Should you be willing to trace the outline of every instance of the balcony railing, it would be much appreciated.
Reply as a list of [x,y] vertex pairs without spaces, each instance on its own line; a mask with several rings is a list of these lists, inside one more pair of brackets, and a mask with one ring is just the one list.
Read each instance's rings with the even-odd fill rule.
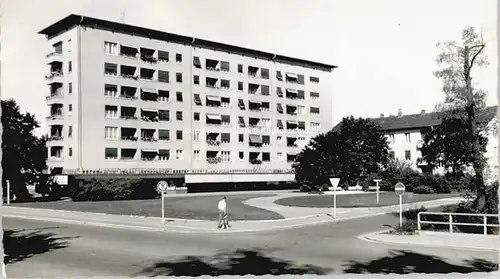
[[138,138],[134,136],[121,136],[121,140],[136,141],[138,140]]
[[51,141],[58,141],[63,139],[62,135],[53,135],[49,137],[48,140]]
[[61,56],[62,54],[62,52],[52,52],[48,54],[44,57],[49,58],[53,56]]
[[122,74],[124,73],[120,74],[121,77],[127,79],[129,79],[138,80],[138,76],[131,74]]
[[49,114],[51,115],[47,117],[47,119],[56,118],[63,118],[63,114],[61,113],[51,113],[53,114]]
[[154,142],[158,141],[156,138],[152,137],[141,137],[141,141]]
[[64,74],[60,71],[54,71],[44,77],[48,80],[50,80],[56,77],[62,77],[63,75]]
[[209,145],[214,146],[218,146],[222,143],[220,141],[214,140],[208,140],[205,142]]
[[138,119],[138,117],[133,115],[124,115],[120,116],[120,119],[130,120],[134,120]]
[[210,164],[217,164],[222,162],[222,158],[218,157],[209,157],[211,158],[207,158],[207,162]]
[[62,98],[65,96],[62,94],[51,94],[53,95],[46,96],[46,100],[48,101],[54,99]]
[[130,95],[123,94],[119,95],[120,98],[129,99],[138,99],[138,97],[133,95]]

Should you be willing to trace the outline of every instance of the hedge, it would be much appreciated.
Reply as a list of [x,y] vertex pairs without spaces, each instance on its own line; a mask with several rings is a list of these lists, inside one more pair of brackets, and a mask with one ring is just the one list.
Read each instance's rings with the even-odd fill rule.
[[100,201],[121,200],[150,199],[157,198],[159,195],[155,188],[158,180],[148,179],[128,179],[119,178],[115,179],[86,179],[77,181],[76,185],[69,189],[70,198],[75,201]]

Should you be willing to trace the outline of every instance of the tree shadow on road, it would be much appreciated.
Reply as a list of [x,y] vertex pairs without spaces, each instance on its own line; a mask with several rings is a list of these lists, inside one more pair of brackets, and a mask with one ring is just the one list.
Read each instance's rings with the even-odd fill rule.
[[77,238],[78,237],[58,237],[56,234],[48,232],[42,232],[43,228],[39,229],[31,230],[4,230],[3,246],[5,255],[4,260],[4,264],[10,264],[22,261],[35,255],[41,254],[55,250],[64,248],[69,245],[69,240]]
[[358,262],[352,261],[345,265],[343,272],[346,273],[380,273],[385,274],[394,273],[398,274],[419,273],[460,273],[483,272],[489,272],[498,270],[498,263],[489,262],[484,260],[478,259],[467,260],[461,265],[456,265],[449,263],[438,257],[401,250],[391,251],[390,256],[367,262]]
[[334,270],[311,265],[304,265],[300,266],[288,261],[266,256],[262,251],[258,250],[237,249],[233,251],[223,251],[219,252],[214,256],[207,257],[195,256],[189,256],[170,262],[159,262],[142,270],[137,276],[198,276],[207,275],[211,276],[230,275],[277,275],[306,274],[325,275]]

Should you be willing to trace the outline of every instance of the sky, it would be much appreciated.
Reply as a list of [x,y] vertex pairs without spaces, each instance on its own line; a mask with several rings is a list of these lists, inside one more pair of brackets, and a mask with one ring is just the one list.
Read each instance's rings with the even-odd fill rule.
[[48,92],[44,77],[47,70],[44,58],[47,50],[45,37],[37,32],[71,13],[111,20],[184,35],[197,37],[339,66],[332,74],[333,116],[334,126],[343,116],[353,115],[357,117],[377,117],[381,114],[396,114],[400,107],[404,114],[418,113],[423,109],[431,111],[437,103],[444,99],[441,83],[431,73],[436,69],[437,41],[459,40],[463,27],[470,26],[483,31],[490,67],[474,73],[474,79],[481,88],[489,92],[487,105],[497,105],[496,91],[497,71],[496,0],[316,0],[312,1],[284,0],[106,0],[2,0],[1,31],[1,73],[2,99],[15,98],[23,111],[33,112],[42,125],[39,134],[47,129],[44,120],[49,111],[44,99]]

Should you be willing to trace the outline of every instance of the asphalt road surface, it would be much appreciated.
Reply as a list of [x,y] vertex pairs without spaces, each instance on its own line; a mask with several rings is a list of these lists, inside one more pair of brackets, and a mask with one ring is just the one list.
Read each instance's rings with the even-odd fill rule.
[[489,270],[498,262],[498,253],[491,252],[387,245],[362,241],[355,237],[360,234],[384,229],[398,222],[397,218],[388,215],[341,222],[337,224],[325,224],[312,227],[257,233],[235,234],[189,234],[145,232],[89,226],[72,225],[38,221],[4,218],[4,247],[6,251],[7,273],[9,277],[110,276],[133,276],[178,275],[195,276],[199,275],[292,274],[363,273],[400,273],[423,272],[429,273],[466,272]]

